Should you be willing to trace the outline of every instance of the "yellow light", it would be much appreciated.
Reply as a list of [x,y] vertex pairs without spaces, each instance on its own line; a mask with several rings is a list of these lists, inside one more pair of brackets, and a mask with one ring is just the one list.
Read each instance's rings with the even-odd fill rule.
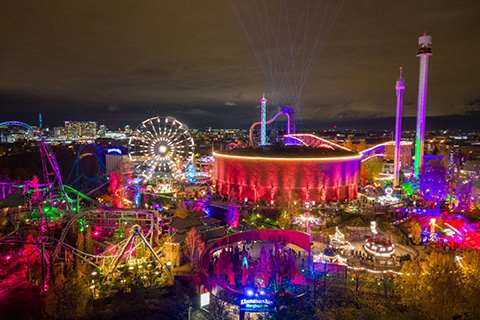
[[288,134],[290,135],[285,135],[286,137],[290,137],[295,139],[301,142],[305,145],[307,144],[305,143],[298,138],[296,137],[308,136],[321,141],[325,143],[330,146],[334,145],[335,147],[343,149],[348,151],[352,151],[352,150],[338,144],[322,138],[313,134]]
[[[368,149],[366,149],[359,152],[361,153],[365,153],[370,151],[376,148],[383,146],[394,145],[395,143],[395,141],[391,141],[383,143],[374,146]],[[401,146],[404,145],[411,145],[414,143],[411,141],[401,141]]]
[[350,156],[340,157],[333,157],[305,158],[284,158],[262,157],[254,157],[240,156],[236,156],[220,154],[213,152],[213,154],[215,157],[235,159],[251,160],[255,160],[278,161],[345,161],[359,159],[363,156],[361,155]]

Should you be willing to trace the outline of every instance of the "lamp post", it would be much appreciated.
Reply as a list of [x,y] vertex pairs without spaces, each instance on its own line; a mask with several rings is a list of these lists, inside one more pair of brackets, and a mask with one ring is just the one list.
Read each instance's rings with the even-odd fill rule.
[[308,233],[310,234],[309,216],[310,203],[307,200],[304,205],[305,211],[305,217],[306,233]]

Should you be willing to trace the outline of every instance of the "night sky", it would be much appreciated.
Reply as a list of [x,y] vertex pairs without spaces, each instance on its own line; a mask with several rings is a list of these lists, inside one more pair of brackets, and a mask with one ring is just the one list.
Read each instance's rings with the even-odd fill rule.
[[[134,127],[148,117],[170,115],[192,127],[247,127],[260,117],[258,102],[266,88],[265,81],[251,49],[226,0],[71,1],[67,0],[47,1],[0,1],[0,121],[19,120],[37,126],[38,113],[42,113],[45,126],[58,126],[65,120],[95,120],[112,128],[129,124]],[[454,126],[461,126],[463,119],[470,119],[469,127],[477,123],[471,119],[480,119],[480,26],[478,20],[480,1],[406,1],[351,1],[346,2],[333,26],[305,84],[301,106],[302,116],[307,128],[326,127],[344,123],[380,129],[395,112],[395,84],[399,66],[403,66],[406,83],[404,117],[415,116],[418,79],[417,39],[425,31],[434,38],[430,62],[427,115],[431,117],[456,115]],[[435,118],[429,118],[427,126],[434,124]],[[448,127],[449,121],[439,122]]]

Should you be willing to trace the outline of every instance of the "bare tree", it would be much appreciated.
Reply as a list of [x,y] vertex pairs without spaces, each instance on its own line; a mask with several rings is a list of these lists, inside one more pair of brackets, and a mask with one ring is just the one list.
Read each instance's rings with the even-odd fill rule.
[[199,259],[200,261],[200,256],[204,249],[205,245],[201,238],[200,234],[198,232],[195,228],[192,228],[187,234],[184,244],[184,251],[187,258],[193,267],[194,266],[198,265]]

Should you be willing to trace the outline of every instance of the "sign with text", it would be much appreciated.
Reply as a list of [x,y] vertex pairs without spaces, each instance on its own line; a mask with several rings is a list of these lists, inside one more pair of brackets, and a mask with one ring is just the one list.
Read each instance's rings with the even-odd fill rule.
[[251,299],[241,299],[240,302],[240,308],[242,311],[251,312],[266,312],[270,310],[273,303],[271,300],[264,298],[253,298]]

